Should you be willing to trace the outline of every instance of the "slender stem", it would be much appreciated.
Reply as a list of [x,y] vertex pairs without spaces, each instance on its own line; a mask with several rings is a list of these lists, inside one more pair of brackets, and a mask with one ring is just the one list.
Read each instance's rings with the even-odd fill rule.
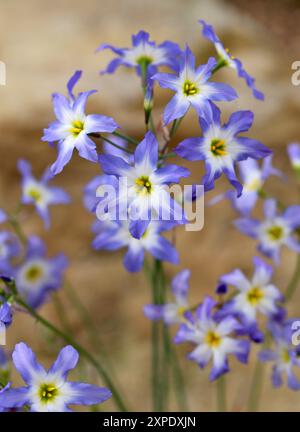
[[60,321],[61,325],[65,332],[69,334],[69,335],[72,334],[72,329],[67,318],[64,308],[59,297],[57,293],[51,296],[53,303],[56,310],[57,315]]
[[177,156],[177,154],[173,152],[169,153],[166,154],[161,156],[160,159],[163,159],[175,157]]
[[116,131],[112,133],[112,134],[125,140],[132,144],[137,145],[138,143],[139,142],[135,139],[129,136],[119,132]]
[[226,412],[227,409],[226,404],[226,382],[225,377],[224,375],[219,378],[218,379],[216,384],[217,386],[217,411],[220,412]]
[[93,321],[90,316],[88,311],[83,304],[80,299],[75,290],[73,289],[71,283],[67,282],[64,287],[64,290],[66,294],[68,299],[76,310],[82,322],[85,326],[87,330],[90,341],[91,346],[95,347],[98,353],[101,357],[101,362],[105,361],[107,367],[112,373],[112,368],[109,362],[108,354],[105,349],[104,345],[99,336],[96,328]]
[[260,398],[262,390],[263,378],[265,369],[265,365],[258,360],[257,360],[255,365],[250,391],[248,402],[248,412],[257,412],[259,405]]
[[176,348],[171,345],[171,358],[173,370],[173,376],[175,387],[175,391],[177,399],[178,409],[179,407],[180,411],[184,412],[188,411],[187,398],[186,388],[184,379],[180,365],[177,355]]
[[286,290],[285,295],[285,302],[288,302],[292,297],[295,291],[299,285],[300,281],[300,254],[298,254],[297,257],[296,267],[294,273],[290,282]]
[[212,74],[213,74],[222,68],[228,65],[227,64],[227,63],[225,59],[221,58],[220,58],[217,63],[213,70],[212,69]]
[[90,136],[94,138],[100,138],[104,141],[105,141],[113,146],[118,149],[130,154],[133,154],[133,152],[125,148],[120,146],[108,138],[102,135],[95,133],[91,133]]
[[19,225],[18,219],[14,216],[9,216],[8,221],[11,225],[15,233],[19,239],[23,246],[27,244],[27,240],[26,236],[23,231],[20,224]]
[[87,350],[74,340],[72,336],[68,335],[59,329],[50,322],[41,316],[22,299],[20,297],[16,297],[16,302],[26,310],[39,322],[45,327],[61,338],[67,343],[71,344],[80,354],[83,357],[94,367],[107,386],[111,391],[113,395],[116,405],[120,411],[124,412],[128,411],[127,410],[126,406],[120,394],[109,376],[106,372],[103,367]]
[[183,119],[183,117],[180,118],[175,120],[174,121],[171,128],[170,133],[170,139],[175,135],[177,131],[179,126]]

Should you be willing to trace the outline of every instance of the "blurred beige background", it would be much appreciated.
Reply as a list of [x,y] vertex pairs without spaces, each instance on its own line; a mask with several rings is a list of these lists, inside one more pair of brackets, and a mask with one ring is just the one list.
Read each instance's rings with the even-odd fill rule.
[[[134,0],[88,0],[16,1],[0,0],[0,59],[7,64],[7,85],[1,88],[0,121],[1,125],[0,144],[1,175],[0,188],[0,207],[13,208],[20,194],[16,162],[21,156],[31,162],[37,175],[56,158],[56,151],[40,141],[42,130],[53,118],[51,95],[53,91],[65,92],[65,83],[76,68],[85,71],[78,90],[95,88],[100,91],[89,100],[88,111],[112,115],[125,131],[140,139],[144,131],[140,85],[134,73],[121,68],[115,75],[99,77],[98,71],[104,68],[111,56],[108,52],[94,54],[99,43],[106,42],[120,46],[129,46],[131,34],[141,29],[147,30],[158,43],[170,38],[181,44],[188,42],[202,63],[213,52],[210,44],[201,38],[198,19],[203,18],[215,26],[219,35],[235,55],[242,59],[247,70],[257,78],[257,87],[266,94],[266,101],[262,103],[253,99],[249,90],[236,76],[232,70],[221,72],[217,79],[229,81],[238,90],[240,98],[232,104],[220,104],[226,113],[239,109],[252,109],[255,113],[255,124],[250,135],[259,139],[275,151],[275,166],[288,172],[289,166],[284,147],[288,142],[300,139],[300,88],[291,85],[291,63],[300,59],[299,44],[299,25],[300,6],[298,1],[279,1],[163,0],[142,1]],[[100,169],[76,156],[55,182],[72,194],[73,204],[67,207],[57,207],[52,210],[52,229],[47,233],[35,213],[29,210],[23,220],[26,234],[37,233],[48,242],[50,255],[63,251],[71,258],[67,276],[87,307],[107,347],[120,384],[134,410],[150,410],[150,327],[142,312],[143,305],[150,301],[150,291],[142,274],[129,275],[122,266],[122,253],[96,253],[91,250],[90,216],[82,206],[82,188]],[[180,232],[176,238],[181,257],[180,268],[167,267],[170,276],[186,266],[192,270],[191,296],[194,302],[213,292],[218,276],[236,267],[252,273],[252,259],[256,244],[233,229],[231,222],[235,215],[227,202],[206,210],[204,230],[196,233]],[[17,314],[8,335],[8,348],[12,348],[15,342],[23,340],[32,345],[46,364],[53,360],[62,343],[56,339],[47,345],[43,337],[50,338],[32,319],[22,314]],[[215,410],[215,386],[208,381],[208,370],[203,371],[183,358],[187,347],[182,347],[182,360],[188,381],[190,409],[200,411]],[[229,376],[229,409],[244,410],[254,357],[253,351],[250,366],[244,367],[231,360],[232,370]],[[270,369],[264,385],[261,410],[300,410],[300,395],[285,389],[273,390],[269,382]],[[274,178],[266,185],[271,193],[279,194],[288,205],[297,201],[297,189],[292,177],[287,185]],[[293,271],[296,256],[284,250],[282,264],[275,274],[275,282],[284,290]],[[62,291],[60,295],[65,304],[65,312],[79,341],[87,343],[86,331]],[[192,113],[182,124],[174,144],[188,134],[198,134],[197,121]],[[170,95],[167,91],[159,91],[155,114],[157,119]],[[40,310],[47,317],[60,322],[53,307],[50,303]],[[290,307],[291,316],[300,313],[299,290]],[[201,174],[198,162],[190,165],[194,181],[199,180]],[[229,186],[222,181],[217,183],[218,192]],[[115,409],[110,401],[104,409]],[[90,380],[95,378],[90,370]]]

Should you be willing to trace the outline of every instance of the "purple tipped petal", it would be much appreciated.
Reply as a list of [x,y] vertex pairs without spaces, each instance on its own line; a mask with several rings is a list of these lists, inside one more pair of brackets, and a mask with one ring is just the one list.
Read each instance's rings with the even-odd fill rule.
[[254,117],[254,116],[253,112],[249,111],[237,111],[231,115],[228,122],[225,126],[225,129],[229,130],[235,135],[239,133],[247,131],[252,125]]
[[78,363],[79,357],[78,353],[71,345],[64,347],[60,352],[56,360],[49,370],[48,372],[51,376],[51,374],[56,375],[60,377],[65,380],[70,370],[74,369]]
[[147,248],[152,255],[156,258],[162,260],[164,260],[170,262],[174,264],[178,264],[179,262],[179,257],[178,253],[171,243],[163,237],[159,236],[156,243],[152,245]]
[[290,206],[284,211],[283,216],[284,218],[288,223],[291,228],[294,229],[300,226],[300,206],[298,205],[293,205],[291,206]]
[[235,227],[243,233],[253,238],[257,238],[257,232],[259,225],[259,221],[254,219],[242,218],[234,221],[234,223]]
[[110,155],[99,155],[99,161],[102,168],[105,173],[106,174],[110,175],[114,175],[124,177],[122,176],[127,177],[130,170],[130,166],[121,158],[116,156]]
[[172,283],[172,291],[175,296],[179,296],[181,298],[185,298],[187,294],[189,287],[189,282],[191,274],[190,270],[186,269],[180,272],[173,278]]
[[173,120],[183,117],[186,113],[190,105],[189,101],[185,98],[181,97],[180,96],[176,94],[170,101],[165,108],[163,118],[164,116],[164,121],[166,125],[170,123]]
[[81,77],[82,76],[82,72],[81,70],[77,70],[72,76],[69,80],[67,84],[67,88],[68,92],[69,95],[72,100],[75,100],[75,97],[73,93],[73,89],[74,87],[77,83]]
[[100,133],[105,132],[109,133],[113,132],[119,127],[117,123],[110,117],[102,115],[95,114],[91,114],[86,117],[84,128],[87,134],[92,133]]
[[185,159],[192,161],[200,160],[204,160],[205,159],[205,155],[202,149],[203,144],[204,142],[204,138],[188,138],[179,143],[179,145],[174,150],[177,155]]
[[28,387],[19,387],[21,388],[14,389],[12,388],[7,390],[0,394],[0,407],[7,408],[19,408],[29,403],[31,398]]
[[138,245],[130,245],[127,252],[126,253],[124,259],[124,265],[126,269],[130,272],[136,272],[140,271],[143,265],[144,259],[144,252],[142,248]]
[[268,219],[272,219],[276,216],[277,208],[277,203],[275,199],[267,199],[264,204],[264,210],[265,218]]
[[137,145],[134,155],[134,159],[135,163],[140,169],[145,171],[145,175],[149,173],[157,166],[158,158],[158,143],[156,139],[154,134],[150,131],[146,133],[146,134],[143,140]]
[[93,405],[95,404],[102,403],[109,399],[112,395],[111,391],[106,388],[102,388],[94,385],[83,383],[71,382],[67,384],[70,386],[70,393],[67,404],[89,405]]
[[13,362],[16,368],[19,372],[26,383],[29,384],[37,377],[41,375],[45,375],[46,373],[43,367],[37,362],[35,354],[33,352],[25,343],[21,342],[16,345],[12,355]]
[[180,183],[179,182],[182,177],[187,177],[190,175],[190,171],[186,168],[175,165],[170,164],[156,170],[154,174],[152,175],[152,179],[156,182],[160,184],[176,183]]
[[70,160],[72,156],[74,148],[74,140],[70,137],[65,140],[58,143],[58,155],[57,160],[52,164],[51,169],[52,173],[55,175],[59,174],[68,163]]
[[163,319],[164,313],[163,315],[164,310],[164,306],[162,305],[148,305],[144,306],[144,314],[148,319],[153,320],[159,320]]

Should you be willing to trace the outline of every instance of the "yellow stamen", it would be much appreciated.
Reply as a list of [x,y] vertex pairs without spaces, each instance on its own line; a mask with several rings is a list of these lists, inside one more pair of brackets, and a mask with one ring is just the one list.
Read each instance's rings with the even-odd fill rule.
[[152,190],[152,184],[147,176],[141,176],[135,180],[135,183],[138,187],[138,192],[145,195],[146,194],[150,194]]
[[221,342],[221,338],[217,333],[213,331],[209,331],[206,335],[205,337],[205,341],[211,348],[215,348],[219,346]]
[[212,152],[214,156],[224,156],[228,154],[226,147],[225,141],[220,139],[213,139],[211,142],[211,152]]
[[247,293],[247,299],[249,303],[253,306],[255,306],[264,298],[264,294],[260,287],[252,287]]
[[283,228],[280,226],[272,226],[274,227],[270,227],[267,231],[268,234],[271,239],[272,240],[276,241],[280,240],[283,236],[284,232],[283,233]]
[[192,81],[187,80],[184,82],[183,89],[183,93],[187,96],[192,96],[198,93],[199,92],[199,88],[195,85],[197,84],[190,82]]
[[70,129],[71,134],[75,137],[76,137],[81,133],[84,128],[84,123],[80,120],[76,120],[72,122],[72,127]]

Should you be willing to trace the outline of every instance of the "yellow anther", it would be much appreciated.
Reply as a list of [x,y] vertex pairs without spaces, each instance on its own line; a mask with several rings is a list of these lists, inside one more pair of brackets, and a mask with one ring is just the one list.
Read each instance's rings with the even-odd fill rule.
[[70,129],[70,133],[71,131],[72,135],[76,137],[78,135],[79,135],[84,128],[84,123],[80,120],[76,120],[72,122],[72,127]]
[[226,150],[226,145],[224,140],[217,139],[213,139],[211,142],[211,152],[212,152],[214,156],[224,156],[228,154],[228,153]]
[[187,80],[184,84],[183,87],[183,93],[187,96],[192,96],[198,93],[199,92],[199,88],[197,88],[196,84],[192,82]]
[[215,348],[219,346],[221,342],[221,338],[217,333],[213,331],[209,331],[206,335],[205,337],[205,341],[211,348]]
[[247,294],[247,299],[249,303],[253,306],[255,306],[264,298],[264,294],[261,288],[259,287],[254,287],[250,289]]

